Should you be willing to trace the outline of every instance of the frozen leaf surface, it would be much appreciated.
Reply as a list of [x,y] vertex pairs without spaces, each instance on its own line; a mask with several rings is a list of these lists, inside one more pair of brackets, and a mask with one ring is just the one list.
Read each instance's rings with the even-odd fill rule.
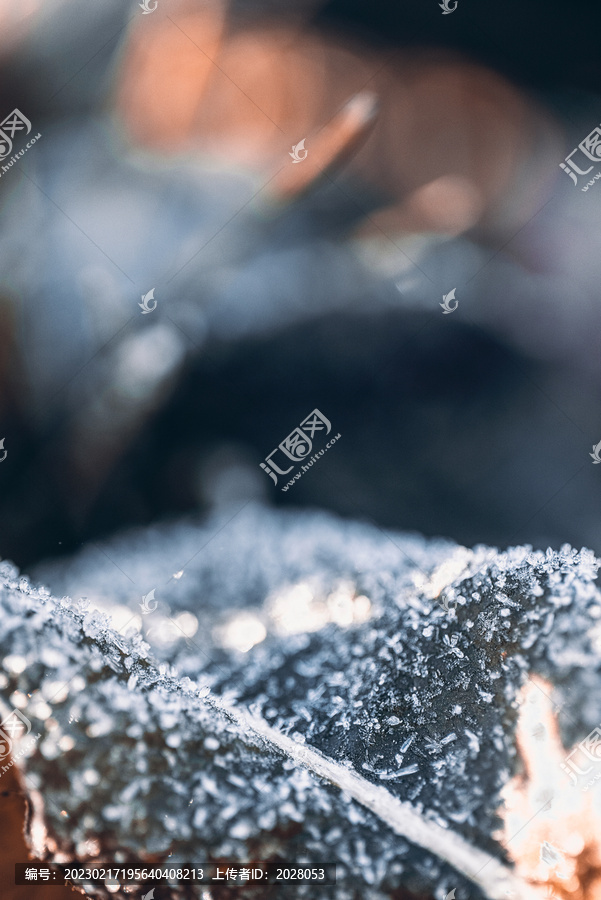
[[[600,613],[596,560],[589,551],[470,550],[445,542],[395,534],[321,514],[280,512],[249,505],[224,511],[205,523],[188,522],[130,533],[39,572],[55,594],[70,593],[74,600],[57,600],[3,563],[0,620],[4,666],[1,681],[4,711],[19,707],[41,736],[30,754],[17,760],[37,812],[30,834],[36,850],[53,859],[207,859],[318,861],[339,863],[338,886],[322,890],[335,898],[394,896],[399,888],[442,898],[452,887],[502,897],[506,888],[503,851],[493,838],[499,791],[515,765],[514,729],[518,691],[531,672],[543,674],[556,685],[559,704],[570,698],[571,728],[585,735],[601,718],[596,627]],[[230,639],[238,616],[262,626],[244,653]],[[196,619],[198,629],[170,642],[152,640],[168,622],[187,622]],[[315,887],[278,888],[278,896],[315,896]],[[158,606],[143,615],[138,603],[154,587]]]

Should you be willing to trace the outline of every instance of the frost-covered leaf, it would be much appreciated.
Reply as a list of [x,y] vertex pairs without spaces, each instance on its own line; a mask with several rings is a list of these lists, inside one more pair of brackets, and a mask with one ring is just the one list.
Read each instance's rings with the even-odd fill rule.
[[[240,511],[232,509],[203,524],[188,522],[131,533],[40,571],[55,593],[69,592],[75,600],[59,600],[31,587],[4,563],[0,603],[0,648],[5,656],[2,692],[5,712],[18,706],[42,736],[30,757],[17,760],[35,801],[43,799],[48,858],[85,858],[94,839],[104,855],[197,861],[218,857],[340,863],[335,897],[389,897],[399,888],[442,897],[454,886],[502,897],[503,851],[493,838],[499,791],[516,761],[513,734],[517,693],[530,672],[541,672],[560,688],[569,681],[572,701],[583,698],[598,681],[599,655],[593,630],[600,612],[594,555],[566,547],[557,553],[515,548],[504,553],[395,534],[321,514],[274,512],[251,504]],[[179,640],[153,642],[152,617],[168,622],[198,620],[198,631]],[[601,718],[598,699],[571,709],[572,726],[586,731]],[[246,653],[235,647],[236,616],[262,625]],[[138,603],[154,588],[158,609],[144,616]],[[149,631],[148,641],[128,632],[128,612],[133,623]],[[313,896],[313,888],[289,887],[281,896]],[[451,584],[454,604],[445,611],[439,593]],[[101,606],[118,617],[120,631],[111,628]]]

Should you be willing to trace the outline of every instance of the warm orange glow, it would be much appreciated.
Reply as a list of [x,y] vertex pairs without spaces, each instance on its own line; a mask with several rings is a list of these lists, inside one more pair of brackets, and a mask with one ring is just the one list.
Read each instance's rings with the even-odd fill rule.
[[[42,9],[42,0],[21,0],[17,5],[11,0],[0,0],[0,56],[24,39],[36,25]],[[56,0],[52,5],[57,6]]]
[[[552,120],[527,97],[490,70],[444,52],[397,52],[384,62],[381,53],[360,44],[334,40],[299,24],[231,29],[225,3],[215,0],[199,9],[182,0],[168,18],[133,22],[116,87],[116,113],[123,127],[136,144],[167,154],[205,154],[230,166],[243,166],[275,180],[266,193],[281,199],[293,197],[319,177],[331,163],[347,163],[348,148],[357,150],[348,162],[349,172],[380,195],[383,207],[364,224],[362,234],[433,232],[452,235],[474,228],[515,230],[535,212],[556,173],[560,140]],[[291,165],[288,154],[292,146],[306,138],[308,154],[302,165]],[[347,105],[357,96],[377,99],[377,113],[372,119],[366,100]],[[534,169],[532,153],[538,147]]]
[[553,688],[541,678],[529,679],[521,699],[517,732],[517,743],[524,770],[508,783],[503,793],[505,803],[500,813],[505,823],[500,839],[515,863],[518,874],[533,885],[541,887],[541,897],[555,897],[559,900],[601,900],[601,818],[593,803],[594,793],[582,790],[583,785],[573,785],[560,768],[567,754],[562,745],[550,698]]
[[191,14],[187,3],[178,4],[178,25],[150,16],[143,19],[143,27],[134,27],[127,45],[117,96],[117,106],[126,112],[128,134],[136,141],[155,149],[167,151],[182,147],[192,131],[198,115],[198,107],[214,67],[213,61],[221,44],[224,20],[224,3],[214,2],[203,6],[201,11]]

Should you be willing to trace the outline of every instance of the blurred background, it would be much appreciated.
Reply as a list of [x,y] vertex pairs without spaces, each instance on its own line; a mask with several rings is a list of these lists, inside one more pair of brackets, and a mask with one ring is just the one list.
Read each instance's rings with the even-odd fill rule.
[[[30,137],[17,134],[0,170],[0,436],[7,456],[0,465],[0,554],[25,568],[127,527],[260,497],[275,505],[319,507],[386,526],[473,543],[559,545],[566,541],[601,551],[599,471],[588,454],[601,439],[600,186],[583,193],[560,169],[560,162],[601,122],[601,61],[598,49],[599,10],[581,0],[569,8],[536,0],[485,5],[463,0],[446,16],[435,0],[300,2],[293,11],[281,2],[151,0],[145,5],[114,0],[84,6],[71,0],[0,2],[0,120],[17,108],[33,123]],[[316,407],[343,436],[327,455],[284,494],[258,464]],[[439,303],[454,288],[459,306],[446,316]],[[288,154],[303,139],[308,157],[296,165]],[[147,314],[139,304],[152,289],[156,308]],[[9,162],[38,133],[36,144]]]

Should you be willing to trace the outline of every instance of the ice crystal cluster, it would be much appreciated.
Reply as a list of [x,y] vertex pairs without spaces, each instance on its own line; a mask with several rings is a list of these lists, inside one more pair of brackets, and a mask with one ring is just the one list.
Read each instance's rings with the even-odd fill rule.
[[[402,535],[320,513],[274,511],[257,504],[221,510],[206,522],[190,521],[135,531],[86,549],[74,559],[46,565],[36,573],[50,588],[38,588],[6,562],[0,565],[0,694],[3,716],[18,708],[41,736],[29,753],[16,761],[35,811],[29,831],[34,851],[53,861],[205,861],[216,859],[338,863],[337,888],[278,887],[278,897],[386,898],[400,889],[441,898],[454,886],[466,896],[481,896],[435,845],[422,847],[389,827],[385,813],[363,803],[303,759],[303,748],[314,750],[338,768],[406,803],[427,822],[503,860],[503,852],[494,839],[499,791],[517,764],[513,735],[518,691],[530,673],[539,672],[556,684],[558,708],[570,700],[570,738],[581,739],[600,721],[597,561],[589,550],[467,549],[446,541]],[[196,886],[171,895],[219,898],[219,891]],[[131,896],[123,886],[116,895],[98,887],[86,889],[93,897]],[[268,735],[290,739],[296,754]],[[253,897],[252,888],[236,888],[236,897]],[[139,606],[152,589],[155,602]]]

